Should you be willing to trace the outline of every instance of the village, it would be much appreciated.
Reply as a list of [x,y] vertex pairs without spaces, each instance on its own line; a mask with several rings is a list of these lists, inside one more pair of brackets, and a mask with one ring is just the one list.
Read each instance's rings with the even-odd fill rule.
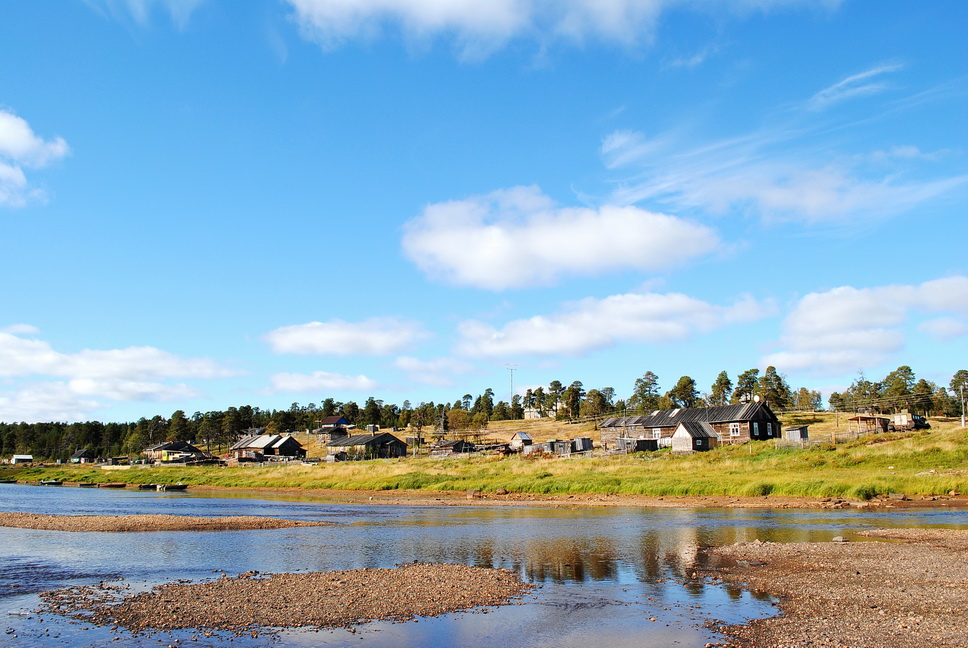
[[[746,403],[720,406],[665,409],[639,415],[600,418],[592,421],[570,421],[550,429],[577,428],[579,433],[566,439],[549,437],[547,426],[518,424],[495,429],[463,430],[450,433],[435,429],[427,436],[393,428],[388,430],[369,424],[362,431],[339,414],[321,419],[317,428],[294,434],[271,434],[264,428],[247,429],[223,452],[192,441],[168,441],[147,447],[139,456],[99,457],[85,448],[72,453],[70,464],[199,466],[204,465],[246,466],[298,461],[311,464],[427,456],[432,457],[498,455],[519,455],[532,458],[624,455],[665,451],[676,454],[714,451],[717,447],[772,440],[777,446],[795,447],[870,434],[931,428],[925,417],[905,411],[891,416],[863,413],[843,417],[847,429],[810,440],[809,424],[783,424],[767,403],[756,400]],[[14,455],[3,462],[14,464],[34,463],[32,455]]]

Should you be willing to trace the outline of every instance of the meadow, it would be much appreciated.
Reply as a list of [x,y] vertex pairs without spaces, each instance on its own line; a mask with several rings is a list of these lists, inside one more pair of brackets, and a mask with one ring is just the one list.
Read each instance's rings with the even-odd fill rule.
[[506,492],[538,495],[613,494],[656,496],[784,496],[814,498],[835,497],[865,500],[894,493],[913,495],[942,495],[953,491],[968,492],[968,431],[949,421],[924,431],[868,435],[844,442],[785,447],[769,441],[722,447],[710,452],[678,455],[666,451],[611,456],[531,457],[490,455],[451,457],[416,457],[308,465],[297,462],[238,467],[187,467],[157,466],[108,471],[90,466],[4,467],[0,478],[34,481],[51,478],[68,482],[182,483],[232,488],[270,489],[274,488],[327,489],[344,491],[389,490]]

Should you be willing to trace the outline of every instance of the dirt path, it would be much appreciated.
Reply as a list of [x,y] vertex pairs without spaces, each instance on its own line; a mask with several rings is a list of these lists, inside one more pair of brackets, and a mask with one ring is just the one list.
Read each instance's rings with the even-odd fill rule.
[[754,542],[712,549],[708,552],[722,561],[720,567],[703,575],[745,585],[752,589],[768,592],[781,598],[782,615],[744,625],[723,628],[732,641],[727,645],[748,648],[829,647],[844,648],[965,648],[968,638],[968,530],[928,530],[906,529],[861,532],[886,542],[845,542],[785,544]]

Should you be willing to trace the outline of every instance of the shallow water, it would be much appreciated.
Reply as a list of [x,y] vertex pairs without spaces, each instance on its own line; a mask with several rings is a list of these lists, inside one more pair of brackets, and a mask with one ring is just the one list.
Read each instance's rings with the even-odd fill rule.
[[[335,522],[335,526],[253,531],[121,533],[76,533],[0,528],[0,634],[0,645],[106,646],[119,643],[136,646],[180,645],[205,646],[482,646],[583,646],[608,644],[609,648],[676,646],[699,647],[722,638],[703,625],[710,620],[733,622],[773,614],[773,603],[733,587],[695,582],[689,577],[702,559],[697,547],[756,540],[780,542],[820,541],[872,527],[968,527],[968,511],[955,509],[872,511],[506,507],[402,507],[332,504],[288,497],[251,499],[203,494],[0,485],[0,510],[66,514],[258,515]],[[182,632],[135,636],[50,615],[37,616],[38,591],[121,578],[138,590],[175,579],[201,580],[251,570],[274,572],[388,567],[410,561],[447,562],[512,569],[539,587],[520,604],[405,623],[374,622],[350,631],[284,631],[255,638]]]

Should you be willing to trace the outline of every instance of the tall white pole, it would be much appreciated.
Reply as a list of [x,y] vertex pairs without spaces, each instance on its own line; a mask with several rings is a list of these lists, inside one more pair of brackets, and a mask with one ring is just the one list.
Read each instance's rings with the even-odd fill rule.
[[964,384],[960,385],[961,407],[962,411],[961,420],[961,427],[964,428],[966,427],[965,412],[965,405],[964,388]]

